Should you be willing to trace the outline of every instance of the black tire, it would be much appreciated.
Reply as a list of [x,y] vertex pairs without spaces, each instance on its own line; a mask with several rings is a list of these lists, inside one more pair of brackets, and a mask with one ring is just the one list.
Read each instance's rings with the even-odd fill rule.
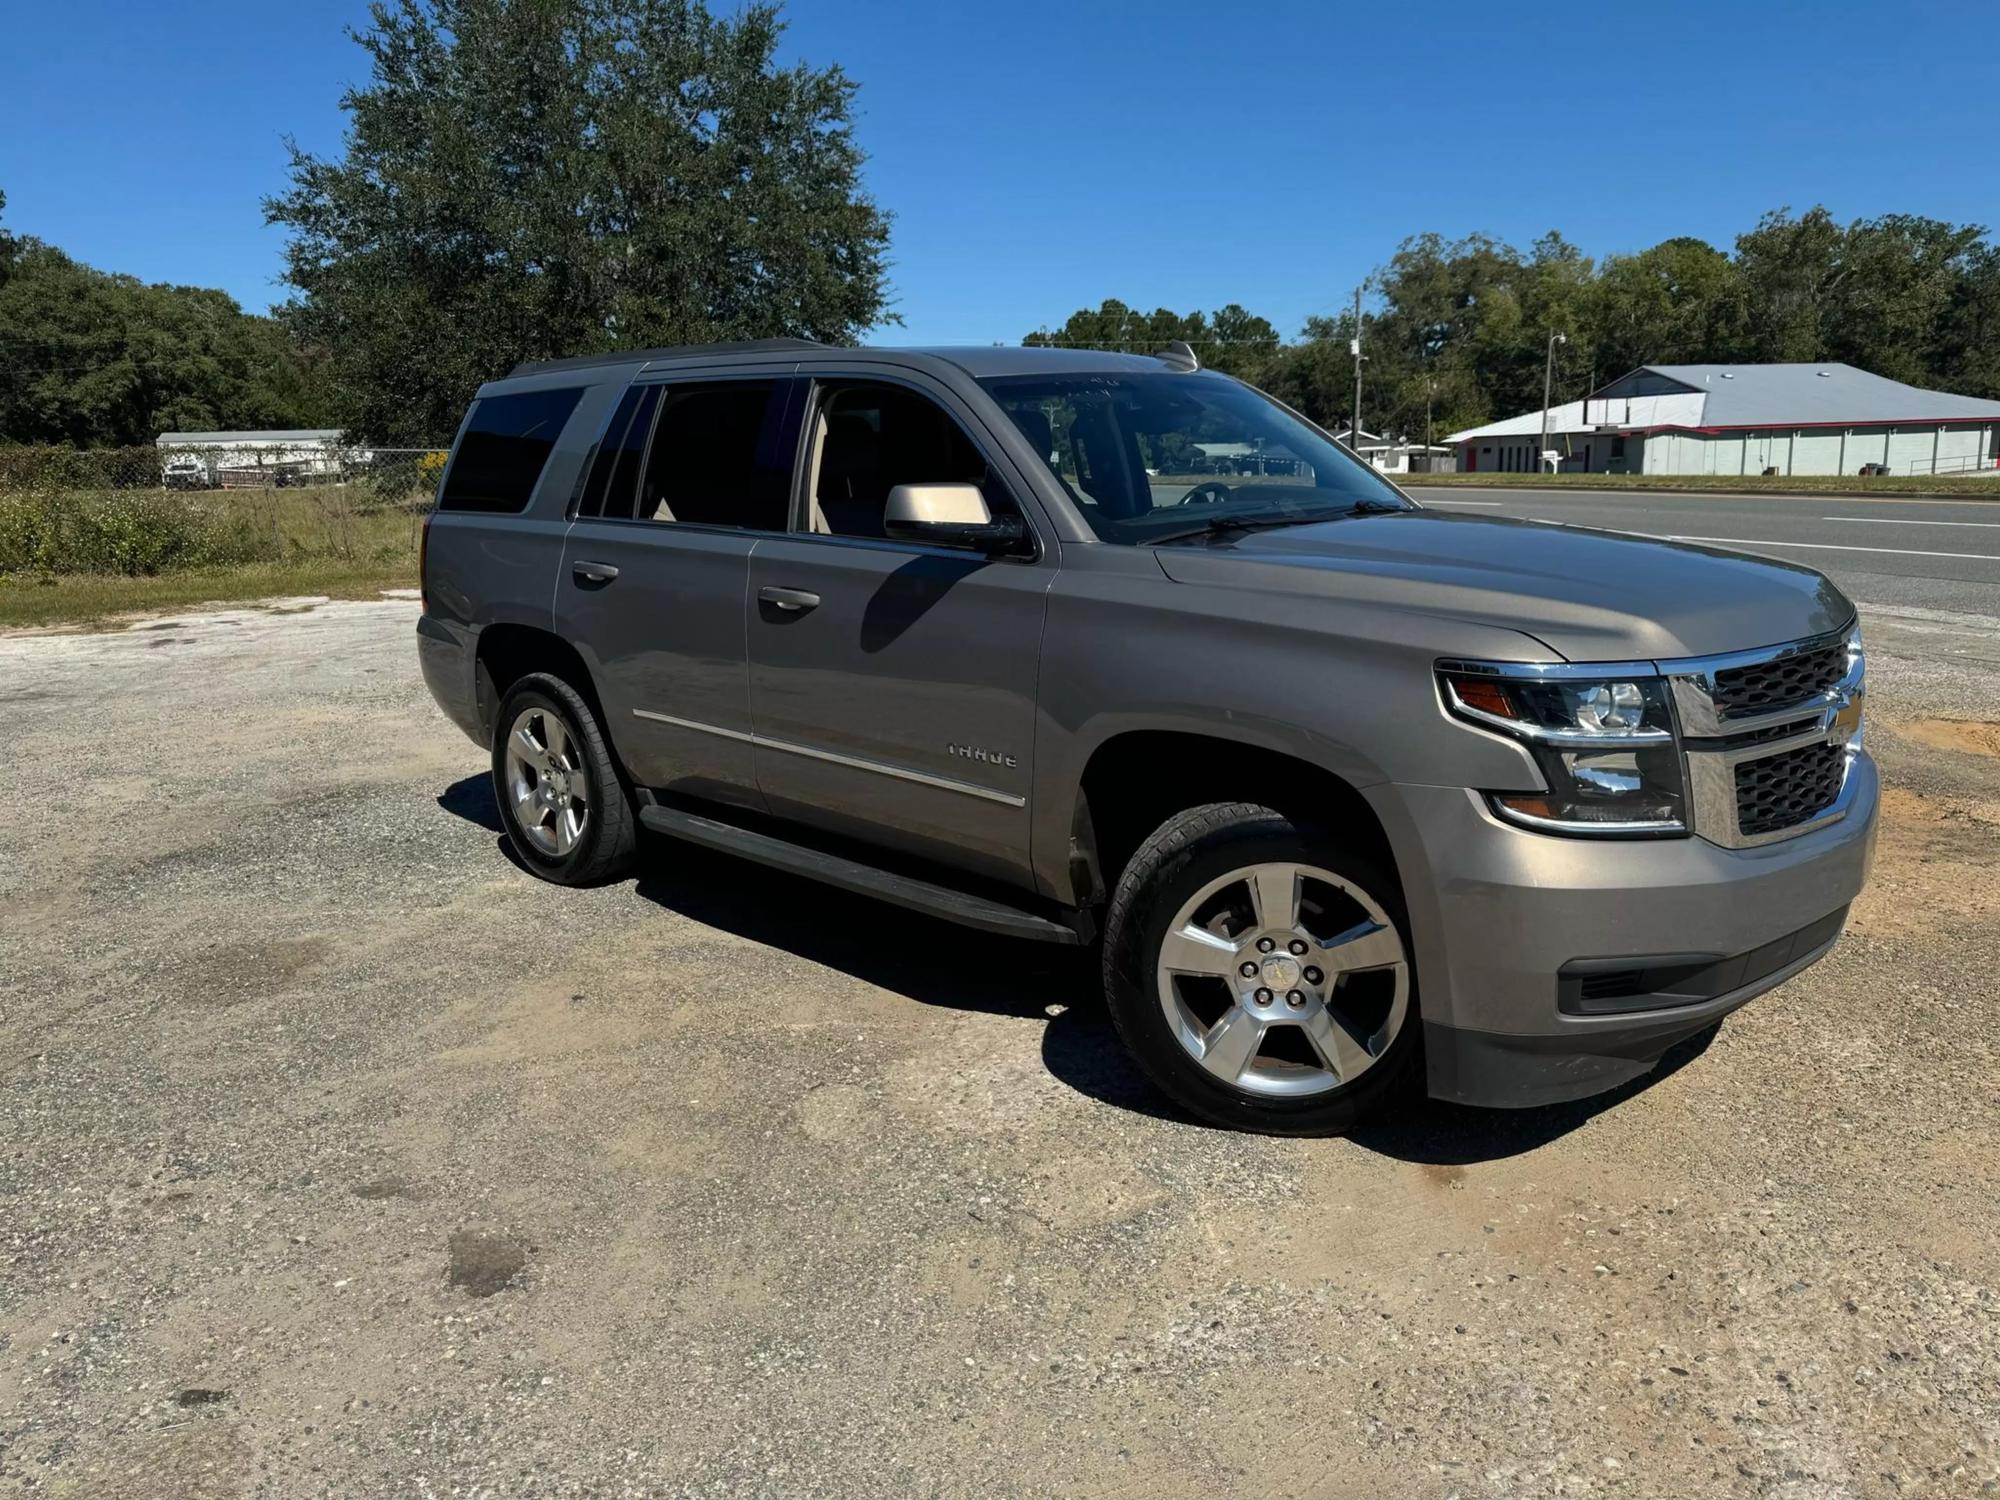
[[[540,878],[565,886],[588,886],[620,878],[633,863],[639,841],[635,803],[591,707],[573,687],[555,675],[535,672],[516,681],[505,693],[493,727],[492,780],[495,798],[509,841],[522,864]],[[524,712],[555,716],[576,752],[575,758],[592,793],[574,846],[558,855],[539,847],[521,826],[509,785],[507,746],[512,727]]]
[[[1148,1079],[1180,1107],[1206,1121],[1233,1129],[1277,1135],[1322,1136],[1342,1134],[1406,1093],[1410,1067],[1421,1050],[1416,975],[1406,916],[1397,883],[1371,861],[1345,848],[1326,832],[1301,826],[1270,808],[1244,802],[1192,807],[1167,820],[1134,854],[1119,878],[1107,915],[1103,951],[1103,976],[1108,1010],[1121,1040]],[[1350,1082],[1302,1097],[1279,1097],[1251,1092],[1210,1074],[1175,1036],[1155,980],[1162,945],[1179,910],[1209,884],[1239,870],[1268,861],[1315,865],[1369,895],[1394,925],[1407,961],[1407,1002],[1400,1028],[1382,1052]]]

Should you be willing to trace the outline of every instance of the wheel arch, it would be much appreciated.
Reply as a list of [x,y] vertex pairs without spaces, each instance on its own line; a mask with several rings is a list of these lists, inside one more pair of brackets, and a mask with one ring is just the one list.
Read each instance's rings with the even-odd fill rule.
[[1288,751],[1220,735],[1176,729],[1129,729],[1109,736],[1091,751],[1077,786],[1068,858],[1069,898],[1086,906],[1106,899],[1135,850],[1163,821],[1185,808],[1213,802],[1247,801],[1270,807],[1298,821],[1329,829],[1379,864],[1401,887],[1402,877],[1392,841],[1380,818],[1353,781],[1321,764]]
[[490,741],[499,707],[513,683],[532,673],[546,672],[567,682],[587,701],[601,726],[605,725],[604,710],[591,672],[578,650],[562,637],[538,626],[498,621],[479,630],[475,651],[475,706],[483,732]]

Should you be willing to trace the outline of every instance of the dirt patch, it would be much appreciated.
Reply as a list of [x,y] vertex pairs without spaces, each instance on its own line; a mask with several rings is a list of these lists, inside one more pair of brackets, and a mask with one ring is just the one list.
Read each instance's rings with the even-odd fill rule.
[[490,1297],[505,1289],[527,1264],[527,1249],[504,1235],[468,1230],[453,1232],[449,1239],[448,1281],[476,1298]]
[[1915,935],[1993,919],[2000,908],[1996,867],[2000,867],[2000,804],[1980,799],[1934,795],[1894,786],[1884,789],[1877,860],[1870,882],[1853,908],[1850,931],[1874,935]]
[[332,949],[327,939],[314,937],[221,945],[198,956],[191,965],[183,993],[190,1002],[214,1005],[232,1005],[280,992],[325,961]]
[[1932,718],[1917,720],[1895,725],[1897,732],[1921,745],[1955,752],[2000,758],[2000,724],[1982,721]]

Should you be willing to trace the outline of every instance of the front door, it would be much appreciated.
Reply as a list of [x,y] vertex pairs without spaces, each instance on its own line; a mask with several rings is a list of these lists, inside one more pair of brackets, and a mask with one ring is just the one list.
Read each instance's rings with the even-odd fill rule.
[[1055,558],[1045,542],[1038,557],[1005,560],[887,537],[882,514],[889,490],[901,483],[959,481],[979,484],[995,514],[1022,511],[1004,477],[989,462],[976,419],[941,391],[918,384],[858,378],[817,380],[806,412],[811,435],[791,535],[760,540],[749,565],[750,693],[759,786],[772,813],[1030,886],[1029,809],[1040,641]]
[[782,534],[789,505],[795,428],[787,425],[793,382],[775,375],[762,378],[675,379],[628,389],[603,438],[566,542],[556,601],[557,630],[582,652],[599,690],[608,731],[628,774],[637,784],[740,805],[759,805],[751,748],[744,613],[750,554],[761,535]]

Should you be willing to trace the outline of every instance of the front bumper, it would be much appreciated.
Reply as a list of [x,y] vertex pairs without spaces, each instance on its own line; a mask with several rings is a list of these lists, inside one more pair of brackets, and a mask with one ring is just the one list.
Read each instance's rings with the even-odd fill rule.
[[[1474,1104],[1516,1108],[1579,1098],[1615,1087],[1650,1070],[1668,1049],[1811,964],[1833,945],[1824,925],[1862,890],[1872,856],[1879,800],[1878,772],[1865,753],[1857,753],[1849,774],[1844,817],[1796,838],[1752,848],[1726,849],[1699,838],[1625,841],[1553,837],[1505,824],[1466,789],[1389,784],[1369,795],[1394,844],[1409,905],[1432,1096]],[[1637,968],[1700,970],[1710,981],[1701,998],[1660,997],[1669,1003],[1585,1015],[1562,1003],[1564,968],[1591,970],[1629,957]],[[1742,958],[1741,983],[1732,983],[1729,965]]]

